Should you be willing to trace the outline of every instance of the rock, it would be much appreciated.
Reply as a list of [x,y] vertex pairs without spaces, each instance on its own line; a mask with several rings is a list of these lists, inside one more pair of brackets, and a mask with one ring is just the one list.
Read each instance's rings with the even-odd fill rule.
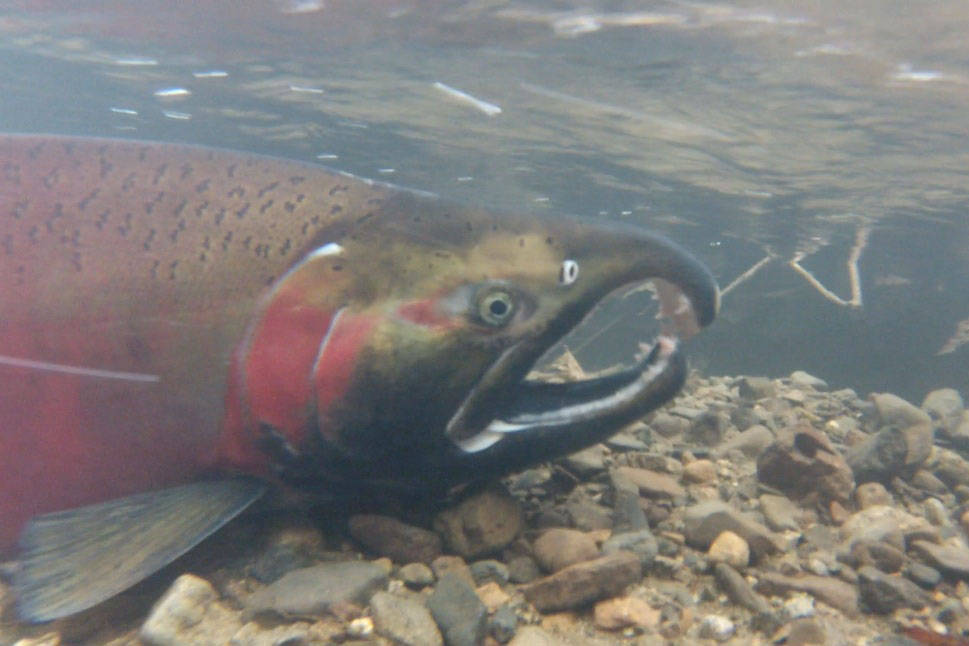
[[474,578],[469,567],[461,557],[457,556],[446,555],[436,558],[431,564],[431,568],[436,578],[439,580],[448,574],[453,574],[461,578],[471,586],[475,585]]
[[776,392],[776,387],[773,381],[764,377],[742,377],[738,382],[738,394],[744,399],[751,401],[775,396]]
[[654,608],[642,598],[625,596],[601,601],[596,604],[594,610],[594,622],[597,627],[606,630],[619,630],[631,627],[648,628],[653,628],[658,625],[661,615],[660,610]]
[[487,582],[492,581],[502,584],[509,582],[509,569],[505,564],[492,559],[473,562],[470,566],[470,570],[474,581],[477,586]]
[[332,622],[328,623],[320,622],[310,623],[303,621],[267,628],[254,621],[250,621],[242,626],[240,630],[234,634],[229,642],[229,646],[270,646],[306,644],[326,644],[335,643],[337,639],[343,637],[344,631],[341,627]]
[[630,552],[637,555],[640,559],[643,569],[647,569],[656,557],[659,549],[657,540],[648,528],[636,531],[615,533],[602,544],[602,554],[612,554],[622,551]]
[[427,606],[440,629],[448,646],[477,646],[484,638],[487,620],[487,610],[471,586],[461,578],[452,574],[448,574],[440,579],[433,592],[427,599]]
[[619,476],[631,482],[638,488],[641,495],[649,498],[682,499],[686,497],[686,490],[670,475],[642,468],[621,466],[616,468]]
[[906,607],[916,609],[922,608],[930,603],[930,598],[923,590],[907,579],[897,576],[888,575],[872,567],[866,567],[859,568],[859,589],[862,602],[870,611],[879,614],[889,614],[900,608]]
[[688,482],[697,483],[707,483],[715,481],[718,477],[716,465],[712,461],[705,459],[699,459],[685,465],[683,471],[683,479]]
[[13,643],[13,646],[62,646],[62,643],[60,633],[56,632],[49,633],[46,633],[37,637],[25,637]]
[[954,538],[944,544],[937,544],[924,540],[914,540],[911,545],[911,550],[929,565],[957,577],[969,579],[969,548],[959,538]]
[[858,600],[858,594],[854,586],[836,578],[812,575],[806,575],[798,577],[787,576],[776,572],[764,572],[756,585],[757,590],[766,594],[781,594],[791,591],[805,592],[819,600],[851,617],[855,617],[859,613]]
[[385,587],[388,581],[388,575],[385,569],[376,564],[363,561],[347,561],[326,563],[293,571],[266,587],[256,591],[244,603],[253,612],[271,611],[286,616],[301,616],[322,614],[334,605],[348,602],[365,605],[374,592]]
[[825,434],[806,424],[787,428],[778,434],[777,439],[757,458],[757,476],[760,481],[783,492],[793,499],[801,499],[814,492],[827,500],[847,501],[854,488],[854,481],[850,467],[835,449]]
[[441,538],[435,533],[425,529],[409,525],[389,516],[373,515],[354,515],[348,521],[348,532],[356,541],[375,554],[390,557],[394,562],[405,563],[416,562],[429,563],[442,553]]
[[735,624],[727,617],[720,615],[705,615],[701,621],[699,632],[700,636],[707,639],[713,639],[717,641],[724,641],[731,637],[736,630]]
[[522,555],[512,558],[508,563],[509,579],[511,582],[519,584],[531,582],[539,577],[541,573],[537,564],[532,558],[526,555]]
[[766,521],[769,528],[775,531],[796,531],[800,528],[795,517],[796,507],[788,497],[769,494],[764,494],[759,497],[760,509]]
[[797,594],[785,600],[782,605],[782,614],[788,620],[814,616],[816,611],[813,597],[803,594]]
[[689,427],[689,421],[682,417],[671,415],[663,411],[659,411],[653,416],[649,423],[650,429],[662,437],[671,438],[683,434]]
[[494,612],[500,607],[509,603],[511,599],[510,595],[503,590],[497,582],[490,581],[478,587],[475,591],[478,597],[485,606],[489,614]]
[[741,537],[746,541],[755,557],[776,552],[779,548],[779,539],[765,527],[721,501],[711,500],[692,505],[684,511],[684,528],[687,542],[699,549],[706,550],[721,533],[729,530]]
[[959,485],[969,485],[969,463],[958,454],[952,450],[936,447],[931,461],[931,467],[928,463],[925,468],[930,468],[933,473],[950,487],[955,487]]
[[877,541],[858,540],[852,543],[849,556],[851,565],[857,569],[864,566],[872,566],[886,573],[895,573],[900,571],[905,561],[905,555],[901,550],[885,542]]
[[561,528],[554,528],[546,531],[534,542],[533,553],[540,566],[547,572],[555,572],[573,564],[593,559],[599,556],[599,550],[595,542],[588,534],[576,530]]
[[787,635],[783,642],[787,646],[823,646],[836,643],[832,640],[829,641],[828,635],[823,626],[815,618],[801,618],[793,621],[787,625]]
[[401,567],[398,572],[399,577],[408,587],[415,588],[421,588],[430,585],[434,582],[435,578],[432,569],[423,563],[410,563]]
[[613,530],[618,531],[627,531],[648,528],[648,522],[640,502],[639,490],[635,483],[624,476],[618,470],[614,469],[609,473],[613,489]]
[[648,448],[647,444],[631,433],[620,431],[606,439],[605,443],[609,449],[617,452],[636,451],[643,451]]
[[789,378],[794,385],[805,387],[810,387],[816,390],[826,390],[828,386],[827,382],[804,371],[798,370],[792,372]]
[[521,628],[510,642],[508,642],[508,646],[563,646],[562,641],[547,632],[538,626],[530,625]]
[[692,420],[687,435],[687,440],[692,444],[705,447],[714,447],[720,444],[729,425],[729,418],[725,413],[709,412],[704,412]]
[[578,477],[583,478],[592,477],[605,470],[605,458],[608,453],[607,448],[601,444],[596,444],[565,457],[561,461],[563,466]]
[[721,533],[711,544],[707,552],[707,556],[710,561],[716,563],[725,563],[737,569],[745,568],[748,564],[750,556],[749,546],[745,540],[733,532],[728,530]]
[[905,567],[903,571],[904,575],[921,587],[925,589],[932,589],[941,582],[942,578],[941,573],[936,569],[921,563],[913,562],[909,562]]
[[943,495],[949,492],[947,485],[937,477],[930,471],[920,467],[912,476],[910,480],[912,486],[935,495]]
[[874,505],[852,514],[841,526],[841,535],[848,546],[855,541],[864,540],[875,542],[883,541],[901,550],[905,549],[907,538],[930,538],[937,541],[940,533],[924,519],[891,506],[883,505]]
[[447,545],[455,552],[466,558],[474,558],[494,553],[511,543],[521,531],[524,521],[521,509],[516,500],[503,490],[493,488],[481,492],[464,500],[459,504],[438,514],[434,521],[434,527],[443,537]]
[[859,507],[863,509],[876,505],[892,505],[893,501],[892,496],[880,482],[866,482],[858,485],[855,491],[855,500]]
[[371,597],[370,604],[377,633],[391,640],[400,646],[442,646],[443,638],[428,609],[419,601],[406,597],[378,591]]
[[922,403],[921,409],[929,415],[935,425],[947,436],[951,436],[961,423],[964,410],[964,402],[959,392],[951,388],[941,388],[928,393]]
[[542,612],[570,609],[607,597],[617,595],[629,584],[639,581],[641,574],[640,557],[627,552],[618,552],[594,560],[576,564],[524,586],[521,590],[527,600]]
[[714,566],[714,576],[719,586],[733,603],[740,605],[757,614],[769,613],[771,608],[765,599],[755,592],[746,579],[733,568],[725,563],[719,563]]
[[241,623],[236,614],[218,601],[218,594],[208,581],[191,574],[183,574],[177,578],[167,591],[153,607],[138,634],[144,643],[150,646],[179,646],[186,644],[201,646],[223,646],[240,629]]
[[714,453],[718,456],[725,456],[730,452],[736,450],[751,458],[757,458],[775,439],[774,435],[766,426],[755,424],[720,445]]
[[906,428],[910,426],[924,424],[931,424],[931,419],[928,413],[916,407],[902,398],[890,393],[872,393],[868,398],[874,405],[881,425],[894,426],[901,428]]
[[488,632],[494,639],[500,643],[507,643],[514,637],[517,627],[518,621],[517,614],[507,605],[499,608],[494,614],[489,621],[488,628]]
[[895,477],[910,478],[929,456],[932,448],[933,432],[930,424],[926,423],[903,427],[886,426],[863,442],[849,448],[845,455],[845,459],[851,468],[856,481],[862,482],[874,481],[888,483]]
[[374,629],[373,619],[369,617],[358,617],[351,620],[346,628],[347,635],[353,638],[366,639],[373,635]]
[[932,525],[942,528],[948,528],[952,527],[952,521],[949,516],[948,510],[942,501],[936,498],[927,498],[923,503],[923,513],[926,518]]
[[565,504],[565,509],[574,526],[579,529],[587,531],[612,528],[612,514],[608,508],[599,504],[585,492],[576,489],[569,497]]
[[315,563],[324,549],[323,536],[317,528],[301,526],[283,528],[272,536],[268,545],[247,567],[248,574],[262,583],[269,583],[279,578],[288,572],[300,568],[309,566]]

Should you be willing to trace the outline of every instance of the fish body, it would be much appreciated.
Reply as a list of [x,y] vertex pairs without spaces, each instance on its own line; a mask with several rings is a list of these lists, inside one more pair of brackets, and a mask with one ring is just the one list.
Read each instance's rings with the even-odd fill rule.
[[[463,482],[498,475],[595,443],[672,397],[683,381],[684,360],[675,338],[664,332],[647,356],[625,371],[573,384],[547,384],[525,378],[543,353],[587,315],[605,295],[628,284],[655,279],[664,314],[688,334],[712,321],[719,303],[716,286],[708,271],[675,244],[636,228],[570,219],[492,213],[293,161],[184,145],[47,136],[0,136],[0,374],[0,550],[10,554],[20,536],[22,566],[15,586],[23,616],[38,621],[78,611],[128,586],[194,545],[258,497],[266,482],[329,494],[374,488],[439,491]],[[124,577],[106,577],[105,570],[130,570]],[[105,586],[91,592],[90,579],[105,579]],[[101,532],[104,516],[115,523]]]

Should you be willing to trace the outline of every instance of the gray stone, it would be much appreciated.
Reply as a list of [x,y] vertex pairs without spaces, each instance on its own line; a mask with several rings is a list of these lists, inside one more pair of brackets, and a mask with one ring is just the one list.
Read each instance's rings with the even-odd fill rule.
[[639,489],[636,485],[614,468],[610,473],[610,477],[613,488],[613,531],[639,530],[648,527],[648,522],[644,511],[640,503]]
[[540,566],[547,572],[555,572],[576,563],[591,560],[599,556],[599,550],[594,540],[586,533],[575,530],[563,528],[553,528],[542,533],[535,541],[533,545],[533,553]]
[[650,428],[659,435],[666,438],[671,438],[684,433],[689,427],[689,421],[683,417],[671,415],[661,410],[655,414],[649,422]]
[[758,480],[783,492],[792,498],[801,499],[813,494],[818,495],[825,500],[847,501],[854,488],[852,471],[824,433],[806,424],[799,424],[781,431],[774,442],[757,458],[757,474]]
[[380,556],[385,556],[398,563],[420,562],[429,563],[443,552],[441,538],[435,533],[425,529],[409,525],[389,516],[373,515],[355,515],[348,520],[349,534],[359,543],[372,552]]
[[783,594],[789,591],[805,592],[832,607],[839,610],[849,616],[856,616],[859,612],[857,591],[854,586],[835,578],[812,575],[806,575],[798,577],[787,576],[776,572],[764,572],[759,580],[756,589],[764,594]]
[[508,561],[509,578],[511,582],[519,584],[528,583],[538,578],[541,574],[537,563],[530,557],[526,555],[522,555],[513,558]]
[[606,469],[605,458],[609,451],[601,444],[596,444],[565,457],[561,461],[564,467],[580,478],[585,478],[592,477]]
[[908,578],[921,587],[927,589],[932,589],[942,581],[942,575],[938,570],[927,565],[913,561],[906,564],[903,572]]
[[626,552],[618,552],[594,560],[576,564],[546,577],[525,585],[521,589],[526,599],[542,612],[564,610],[578,607],[606,597],[617,595],[629,584],[639,581],[641,577],[641,566],[639,556]]
[[374,592],[385,587],[388,581],[388,575],[385,569],[375,564],[363,561],[347,561],[343,562],[326,563],[293,571],[266,587],[256,591],[246,601],[246,607],[255,612],[271,611],[283,615],[313,615],[322,614],[335,604],[349,602],[365,605]]
[[177,579],[151,610],[139,633],[141,640],[149,646],[181,646],[186,643],[201,646],[223,646],[241,626],[236,614],[218,602],[218,594],[208,581],[190,574],[183,574]]
[[969,548],[960,539],[953,539],[944,544],[937,544],[924,540],[916,540],[912,542],[911,549],[925,562],[931,566],[958,577],[969,579]]
[[729,418],[725,413],[711,412],[705,412],[692,420],[687,436],[688,441],[699,446],[714,447],[720,444],[729,425]]
[[493,581],[500,584],[506,584],[509,580],[509,569],[505,564],[499,561],[490,559],[473,562],[470,566],[471,573],[476,585],[481,585],[490,581]]
[[936,425],[945,435],[950,436],[955,432],[962,420],[964,409],[964,402],[959,392],[951,388],[941,388],[928,393],[922,403],[921,409],[927,413]]
[[648,448],[647,444],[637,437],[627,432],[620,432],[608,438],[605,442],[608,448],[616,452],[637,451],[643,451]]
[[901,569],[905,561],[905,555],[899,548],[884,542],[878,541],[857,540],[852,543],[848,557],[851,565],[856,568],[867,566],[873,566],[885,573],[896,573]]
[[682,499],[686,497],[686,490],[670,475],[642,468],[621,466],[616,468],[617,475],[635,484],[642,495],[649,498]]
[[932,424],[929,414],[896,395],[889,393],[872,393],[868,398],[874,405],[881,424],[895,426],[901,428],[919,424]]
[[906,607],[918,609],[930,604],[930,598],[923,590],[909,580],[902,577],[885,574],[875,568],[866,566],[859,570],[859,590],[862,603],[872,612],[879,614],[889,614],[900,608]]
[[692,545],[705,551],[716,538],[724,531],[731,531],[747,541],[755,557],[776,552],[779,548],[779,539],[764,526],[719,500],[708,500],[689,507],[684,513],[684,529],[687,541]]
[[750,585],[743,576],[738,573],[735,569],[725,563],[717,563],[714,567],[714,576],[719,586],[727,595],[733,603],[740,605],[755,613],[767,613],[771,611],[771,607],[764,598],[759,595]]
[[443,536],[446,543],[452,550],[464,557],[469,558],[484,556],[494,553],[508,545],[522,530],[524,520],[521,509],[517,501],[502,489],[493,488],[481,492],[464,500],[456,506],[439,513],[434,521],[434,527]]
[[792,383],[798,386],[805,386],[813,388],[817,390],[826,390],[828,386],[827,382],[804,371],[800,370],[795,370],[789,377]]
[[369,601],[377,633],[391,640],[400,646],[442,646],[443,637],[429,611],[421,602],[411,598],[378,591]]
[[448,646],[477,646],[484,639],[487,621],[487,610],[471,586],[459,577],[449,573],[440,579],[433,592],[427,599],[427,606],[440,629]]
[[902,427],[894,426],[886,426],[860,443],[849,448],[845,455],[845,459],[850,466],[857,482],[876,481],[888,484],[894,477],[910,478],[929,456],[932,448],[933,434],[931,424],[925,423]]
[[448,574],[454,574],[472,586],[474,585],[474,579],[470,569],[466,562],[460,556],[445,555],[437,558],[431,564],[431,568],[436,578],[439,580]]
[[273,534],[268,545],[246,568],[249,575],[262,583],[270,583],[290,571],[315,564],[324,548],[323,536],[317,528],[298,527],[287,527]]
[[774,435],[766,426],[755,424],[720,445],[714,453],[718,456],[723,456],[734,450],[739,451],[748,457],[755,458],[761,454],[775,439]]
[[892,505],[893,501],[892,497],[883,484],[876,482],[867,482],[858,485],[855,491],[855,499],[859,507],[863,509],[876,505]]
[[517,628],[518,620],[517,616],[513,610],[507,605],[503,605],[497,609],[489,621],[488,626],[488,632],[494,639],[500,643],[507,643],[514,637]]
[[943,482],[930,471],[920,467],[911,478],[911,482],[912,486],[935,495],[945,495],[949,490],[945,483]]
[[432,584],[435,579],[433,572],[429,566],[423,563],[410,563],[401,567],[398,572],[398,576],[408,586],[414,588],[421,588]]
[[939,537],[938,530],[930,525],[925,519],[908,513],[903,510],[887,505],[873,505],[851,515],[842,525],[840,530],[844,540],[849,546],[855,541],[864,540],[875,542],[883,541],[901,550],[905,549],[907,537],[918,538]]
[[724,641],[731,637],[736,630],[735,624],[727,616],[709,614],[704,616],[700,623],[699,633],[701,637],[718,641]]
[[765,377],[743,377],[737,382],[739,395],[744,399],[752,401],[769,397],[773,397],[776,393],[776,387],[773,381]]
[[565,504],[565,510],[576,528],[587,531],[599,529],[608,529],[612,527],[612,513],[610,509],[598,503],[583,491],[576,489],[569,497]]
[[658,543],[655,537],[647,527],[636,531],[624,532],[613,534],[602,546],[602,554],[613,554],[621,551],[630,552],[638,556],[644,569],[649,568],[658,553]]
[[795,518],[796,506],[788,497],[769,494],[764,494],[759,497],[760,510],[771,530],[778,531],[796,531],[800,528]]

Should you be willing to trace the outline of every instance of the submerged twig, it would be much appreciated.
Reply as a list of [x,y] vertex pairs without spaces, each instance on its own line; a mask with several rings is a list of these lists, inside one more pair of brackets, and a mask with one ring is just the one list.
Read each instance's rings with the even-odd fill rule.
[[796,253],[788,264],[823,296],[827,299],[839,305],[860,308],[862,304],[862,294],[858,264],[862,252],[867,245],[870,228],[863,225],[856,230],[855,242],[846,262],[849,278],[851,293],[851,298],[847,300],[843,299],[823,285],[811,272],[803,267],[800,263],[808,254],[801,252]]
[[750,279],[764,266],[777,257],[772,253],[768,251],[767,255],[738,276],[720,292],[721,299],[736,287]]

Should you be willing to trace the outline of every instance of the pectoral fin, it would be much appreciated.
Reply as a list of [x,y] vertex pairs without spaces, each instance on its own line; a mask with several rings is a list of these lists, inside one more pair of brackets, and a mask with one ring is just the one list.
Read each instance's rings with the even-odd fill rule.
[[218,481],[206,481],[132,496],[98,504],[36,517],[26,527],[21,537],[22,558],[14,578],[19,614],[24,620],[38,622],[59,618],[89,608],[122,591],[155,572],[189,550],[244,510],[266,490],[263,483],[248,478]]

